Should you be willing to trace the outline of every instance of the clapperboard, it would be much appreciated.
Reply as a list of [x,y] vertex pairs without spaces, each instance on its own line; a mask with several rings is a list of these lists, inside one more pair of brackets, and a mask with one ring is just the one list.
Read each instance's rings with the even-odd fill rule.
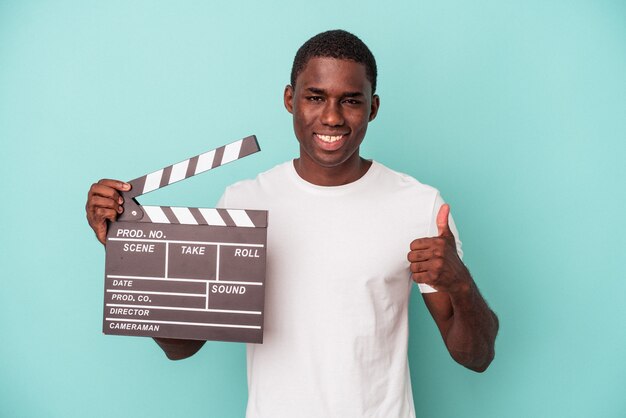
[[260,150],[255,136],[250,136],[130,181],[131,190],[122,193],[124,210],[116,222],[109,224],[106,244],[105,285],[103,330],[105,334],[261,343],[263,335],[263,320],[267,227],[268,212],[264,211],[241,209],[225,209],[149,206],[142,206],[136,201],[136,197],[244,157]]

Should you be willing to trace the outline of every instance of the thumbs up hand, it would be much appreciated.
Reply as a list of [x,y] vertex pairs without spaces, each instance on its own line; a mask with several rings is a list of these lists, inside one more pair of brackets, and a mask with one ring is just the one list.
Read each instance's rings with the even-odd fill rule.
[[443,204],[439,210],[436,221],[439,235],[436,237],[415,239],[410,245],[410,251],[407,256],[412,274],[412,279],[417,283],[424,283],[442,292],[455,293],[470,290],[472,281],[468,270],[460,259],[457,252],[455,238],[449,226],[449,218],[450,208],[448,204]]

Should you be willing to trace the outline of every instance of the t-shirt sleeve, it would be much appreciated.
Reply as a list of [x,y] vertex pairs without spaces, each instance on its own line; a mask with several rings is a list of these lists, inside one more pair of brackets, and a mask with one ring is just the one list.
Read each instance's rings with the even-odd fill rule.
[[[436,222],[438,211],[445,202],[439,193],[437,193],[433,207],[428,234],[429,237],[433,237],[438,236],[438,230]],[[463,259],[462,243],[459,238],[459,234],[457,229],[451,212],[449,216],[449,226],[455,238],[457,252],[460,258]],[[432,293],[437,292],[437,290],[426,284],[417,283],[420,293]]]

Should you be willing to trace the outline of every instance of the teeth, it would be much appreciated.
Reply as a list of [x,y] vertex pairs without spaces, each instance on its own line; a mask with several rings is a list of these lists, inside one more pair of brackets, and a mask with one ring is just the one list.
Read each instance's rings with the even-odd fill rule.
[[325,135],[317,134],[317,135],[321,140],[325,142],[332,143],[337,141],[341,139],[343,135],[332,136],[330,135]]

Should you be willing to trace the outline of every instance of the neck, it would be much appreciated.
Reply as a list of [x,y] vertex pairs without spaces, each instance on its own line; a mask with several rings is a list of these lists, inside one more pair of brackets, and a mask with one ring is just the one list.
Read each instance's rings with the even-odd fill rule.
[[359,157],[355,158],[354,161],[347,161],[339,166],[331,167],[326,167],[320,166],[312,162],[305,158],[301,157],[293,160],[293,164],[296,171],[301,178],[310,183],[320,186],[338,186],[351,183],[363,177],[371,166],[372,162]]

